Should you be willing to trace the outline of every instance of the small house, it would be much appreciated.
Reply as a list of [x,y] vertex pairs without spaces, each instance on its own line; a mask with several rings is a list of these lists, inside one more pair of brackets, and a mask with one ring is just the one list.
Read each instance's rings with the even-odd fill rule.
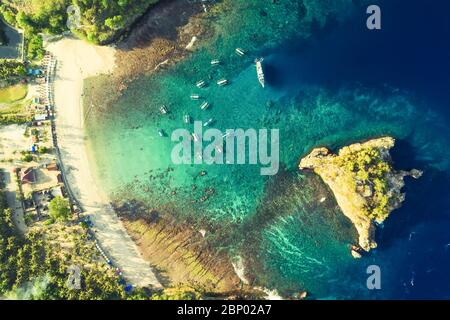
[[34,169],[30,167],[23,171],[21,179],[21,183],[24,184],[32,184],[36,182],[36,174]]

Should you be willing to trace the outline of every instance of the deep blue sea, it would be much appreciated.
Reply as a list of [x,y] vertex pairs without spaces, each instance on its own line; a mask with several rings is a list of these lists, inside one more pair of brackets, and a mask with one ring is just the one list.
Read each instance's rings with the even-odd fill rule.
[[[439,148],[449,149],[450,143],[448,129],[450,125],[450,20],[447,15],[450,10],[450,2],[443,0],[429,2],[418,0],[411,1],[391,0],[387,1],[376,1],[382,9],[382,30],[372,31],[362,28],[366,17],[361,14],[337,26],[331,23],[321,36],[308,43],[297,46],[290,43],[274,56],[271,62],[274,74],[274,85],[282,87],[306,82],[338,90],[345,82],[355,82],[369,88],[392,87],[408,92],[420,106],[417,122],[422,122],[431,111],[435,117],[421,133],[411,124],[411,132],[400,140],[393,154],[395,165],[400,168],[417,168],[425,170],[425,175],[418,181],[408,181],[405,190],[407,196],[403,207],[395,212],[378,233],[378,247],[370,262],[381,266],[382,273],[387,271],[389,280],[384,282],[378,298],[426,299],[450,299],[450,196],[450,178],[448,165],[438,165],[441,161],[447,164],[448,160],[439,158],[448,156],[447,152],[443,153]],[[419,145],[415,140],[419,134],[426,135]],[[433,147],[436,141],[443,143]],[[395,113],[401,113],[401,107]]]
[[[135,81],[109,114],[105,114],[88,129],[98,168],[98,175],[112,198],[138,199],[153,207],[164,207],[169,201],[181,204],[176,218],[196,221],[200,229],[206,221],[211,224],[210,243],[244,258],[248,275],[259,285],[276,290],[285,297],[305,288],[316,299],[450,299],[450,69],[450,0],[402,0],[374,1],[382,9],[382,29],[371,31],[366,28],[366,6],[353,5],[351,1],[336,1],[333,8],[324,9],[330,2],[320,1],[308,7],[318,18],[307,28],[299,20],[297,1],[287,1],[277,7],[267,1],[236,1],[222,17],[214,21],[217,33],[214,39],[183,62],[154,76],[148,76]],[[393,153],[394,166],[399,169],[421,168],[425,174],[418,180],[406,179],[406,200],[377,231],[378,248],[358,261],[349,256],[349,245],[355,241],[355,231],[339,211],[329,191],[317,177],[297,171],[298,160],[313,147],[325,145],[332,148],[382,135],[393,135],[398,141]],[[186,112],[196,119],[214,118],[219,129],[242,127],[280,128],[282,170],[274,177],[261,177],[256,169],[249,166],[198,166],[174,167],[170,162],[171,142],[157,137],[158,127],[168,132],[180,126]],[[225,88],[210,86],[200,92],[213,105],[205,114],[188,96],[198,90],[194,85],[197,80],[227,77],[232,84]],[[381,290],[370,291],[366,287],[366,267],[372,263],[381,267]],[[253,59],[263,55],[268,87],[262,90],[256,81]],[[215,196],[205,203],[191,203],[190,199],[201,197],[200,189],[215,187]],[[209,60],[220,57],[225,63],[220,69],[210,71]],[[233,52],[239,45],[249,50],[248,57],[240,59]],[[160,104],[167,104],[171,111],[170,117],[162,118],[158,112]],[[177,189],[176,200],[166,198],[172,189]],[[205,179],[198,178],[198,172],[203,169],[209,172]],[[327,199],[323,204],[317,200],[323,197]]]

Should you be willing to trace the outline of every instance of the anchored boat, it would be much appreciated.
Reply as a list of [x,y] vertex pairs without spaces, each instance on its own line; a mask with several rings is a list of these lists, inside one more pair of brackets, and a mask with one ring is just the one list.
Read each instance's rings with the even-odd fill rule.
[[217,59],[213,59],[215,60],[211,60],[211,65],[214,66],[220,65],[221,61]]
[[204,102],[200,105],[200,109],[203,110],[207,109],[209,107],[209,103],[205,101],[206,102]]
[[228,80],[224,79],[220,79],[222,80],[217,81],[217,84],[220,86],[224,86],[228,84]]
[[257,75],[259,83],[260,83],[263,88],[265,87],[265,78],[262,65],[263,58],[260,58],[255,60],[256,66]]
[[205,122],[203,126],[206,127],[212,124],[214,121],[211,117],[207,122]]
[[198,88],[203,88],[206,84],[207,83],[203,80],[201,80],[197,82],[196,85]]
[[243,56],[245,55],[245,51],[244,50],[240,48],[236,48],[235,50],[236,52],[239,56]]
[[200,99],[200,95],[196,94],[193,94],[189,97],[193,100],[199,100]]

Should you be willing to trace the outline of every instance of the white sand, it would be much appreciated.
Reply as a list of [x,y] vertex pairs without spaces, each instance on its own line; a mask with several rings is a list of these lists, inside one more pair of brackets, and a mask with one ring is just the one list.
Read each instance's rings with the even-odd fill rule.
[[141,256],[135,244],[127,233],[114,211],[110,208],[106,197],[97,186],[92,174],[87,155],[85,143],[83,109],[81,97],[83,86],[83,79],[98,74],[111,72],[115,65],[113,48],[94,46],[80,40],[66,38],[49,44],[47,49],[55,56],[57,61],[54,88],[56,115],[56,129],[63,162],[67,178],[72,190],[85,209],[89,213],[97,231],[96,235],[101,245],[116,264],[121,268],[126,279],[136,286],[143,286],[152,285],[157,287],[161,286],[150,266]]

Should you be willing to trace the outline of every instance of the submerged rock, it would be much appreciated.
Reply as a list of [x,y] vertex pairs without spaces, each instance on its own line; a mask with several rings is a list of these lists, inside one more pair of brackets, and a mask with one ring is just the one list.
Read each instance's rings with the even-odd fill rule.
[[358,259],[359,259],[363,256],[361,254],[356,251],[352,250],[351,249],[351,253],[353,257],[353,258]]
[[[341,148],[337,154],[333,154],[326,148],[316,148],[300,161],[299,169],[312,169],[331,189],[342,212],[351,220],[359,235],[359,246],[366,251],[376,247],[375,236],[375,224],[382,224],[392,211],[400,207],[406,196],[400,191],[404,185],[404,177],[409,175],[418,179],[423,173],[416,169],[409,171],[397,171],[392,168],[392,162],[389,151],[395,145],[395,139],[389,136],[377,139],[370,140],[364,143],[357,143]],[[350,250],[353,256],[358,258],[362,255],[355,250]]]
[[352,256],[356,259],[362,258],[362,251],[363,249],[358,246],[353,245],[351,248],[351,252]]

